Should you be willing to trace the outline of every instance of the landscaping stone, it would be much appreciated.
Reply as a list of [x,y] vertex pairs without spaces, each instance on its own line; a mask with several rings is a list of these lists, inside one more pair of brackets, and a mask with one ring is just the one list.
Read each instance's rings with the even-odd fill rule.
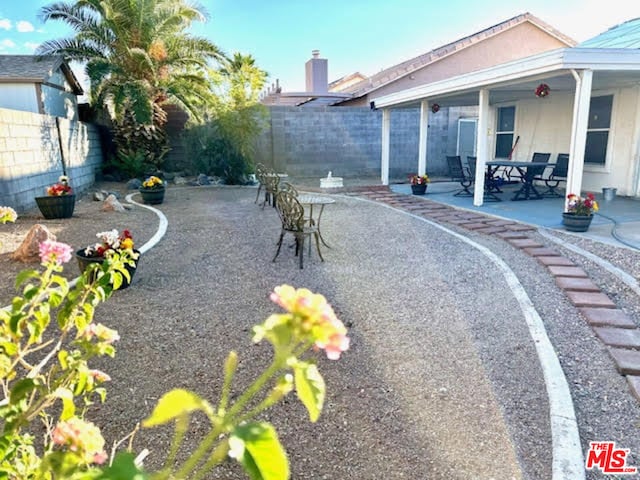
[[597,336],[607,345],[613,347],[617,347],[631,349],[640,349],[640,330],[636,329],[629,329],[610,327],[594,327],[593,329]]
[[30,228],[25,238],[17,250],[16,249],[10,257],[14,260],[26,263],[39,262],[39,244],[46,240],[56,241],[56,237],[45,225],[36,224]]
[[633,396],[639,401],[640,401],[640,376],[633,375],[629,375],[626,377],[630,387]]
[[582,278],[588,278],[588,276],[583,269],[579,267],[559,266],[549,266],[548,268],[550,272],[553,276],[560,276]]
[[556,284],[561,288],[568,291],[596,292],[600,292],[600,288],[588,278],[559,277],[555,277]]
[[553,249],[546,247],[533,247],[531,248],[523,248],[524,252],[533,257],[544,256],[560,256],[559,252]]
[[196,181],[198,185],[210,185],[211,183],[208,176],[204,174],[199,174]]
[[610,308],[614,309],[616,306],[606,294],[599,292],[565,291],[566,295],[573,304],[578,307],[593,307]]
[[123,205],[116,199],[115,195],[111,194],[103,201],[102,211],[109,211],[124,212],[126,211]]
[[522,248],[520,249],[529,248],[534,248],[543,247],[543,245],[535,240],[528,238],[520,239],[516,238],[514,239],[508,239],[509,243],[517,248]]
[[567,258],[559,255],[557,256],[546,256],[542,255],[535,257],[540,263],[546,266],[575,266],[574,262]]
[[142,185],[142,182],[138,179],[130,179],[126,184],[127,189],[130,190],[135,190],[139,189]]
[[619,372],[624,375],[640,375],[640,351],[615,348],[608,348],[609,353],[614,361]]
[[601,308],[594,308],[587,307],[579,309],[582,314],[591,326],[608,326],[622,328],[636,328],[636,325],[630,317],[621,310],[617,309]]

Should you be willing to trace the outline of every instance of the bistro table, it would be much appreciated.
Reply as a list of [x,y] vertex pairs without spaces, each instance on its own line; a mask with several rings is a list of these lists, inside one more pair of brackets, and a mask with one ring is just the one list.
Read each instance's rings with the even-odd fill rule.
[[522,186],[515,194],[511,201],[537,199],[543,199],[543,197],[538,191],[533,184],[535,173],[528,170],[532,167],[541,167],[539,168],[553,166],[546,162],[517,161],[501,160],[495,160],[486,163],[487,167],[487,177],[493,179],[499,167],[513,167],[517,169],[522,178]]
[[[325,205],[335,203],[334,199],[325,196],[306,194],[300,194],[297,198],[298,202],[304,206],[309,206],[309,217],[308,219],[311,225],[316,225],[321,242],[327,247],[330,248],[323,238],[320,227],[321,218],[324,210]],[[319,206],[318,216],[314,219],[314,206]]]

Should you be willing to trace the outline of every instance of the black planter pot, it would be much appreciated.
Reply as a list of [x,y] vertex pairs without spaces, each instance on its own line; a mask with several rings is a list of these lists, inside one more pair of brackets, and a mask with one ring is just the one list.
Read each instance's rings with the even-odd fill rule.
[[153,189],[146,189],[141,187],[139,190],[144,204],[159,204],[163,203],[165,192],[165,188]]
[[[81,274],[87,269],[90,264],[95,263],[101,264],[104,260],[104,257],[88,257],[84,255],[84,249],[81,249],[77,251],[76,250],[75,254]],[[138,254],[138,259],[134,260],[135,264],[134,266],[129,265],[125,265],[125,267],[128,272],[130,276],[130,280],[123,276],[122,283],[118,289],[120,290],[123,289],[128,288],[133,279],[135,273],[137,268],[137,264],[140,258],[140,251],[133,249],[134,253]]]
[[416,195],[424,195],[426,192],[427,188],[427,184],[417,184],[415,185],[411,185],[411,189],[413,194]]
[[68,218],[72,217],[75,205],[76,196],[74,194],[70,195],[52,196],[35,197],[35,200],[40,211],[45,218],[46,219],[53,219]]
[[589,215],[578,215],[574,213],[564,212],[563,215],[563,224],[568,231],[577,232],[586,232],[590,225],[593,218],[593,214]]

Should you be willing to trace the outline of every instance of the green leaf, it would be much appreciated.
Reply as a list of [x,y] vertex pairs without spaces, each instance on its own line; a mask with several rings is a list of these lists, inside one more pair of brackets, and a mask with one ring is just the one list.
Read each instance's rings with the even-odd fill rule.
[[30,378],[25,378],[16,382],[11,390],[10,401],[13,405],[17,403],[22,399],[26,397],[36,388],[36,384],[34,380]]
[[53,396],[62,400],[63,405],[63,409],[59,419],[66,420],[74,416],[75,412],[74,396],[72,392],[68,389],[64,388],[58,388],[53,392]]
[[103,469],[102,473],[98,476],[96,480],[143,480],[149,477],[135,465],[135,458],[133,454],[128,452],[119,452],[115,457],[112,465]]
[[204,411],[208,416],[212,416],[212,407],[207,401],[194,393],[183,389],[175,389],[168,392],[161,397],[153,411],[150,417],[143,421],[143,427],[151,427],[167,423],[172,420],[195,411]]
[[322,409],[325,396],[325,384],[323,378],[317,369],[316,365],[305,362],[297,362],[294,366],[294,373],[296,392],[298,397],[308,410],[311,422],[316,422]]
[[35,270],[24,270],[17,274],[15,284],[16,288],[17,288],[23,283],[27,280],[31,278],[39,278],[40,273]]
[[229,456],[240,462],[246,472],[252,480],[279,480],[288,479],[290,474],[286,453],[280,443],[276,432],[273,426],[267,423],[251,423],[236,427],[230,436],[229,441],[230,448]]

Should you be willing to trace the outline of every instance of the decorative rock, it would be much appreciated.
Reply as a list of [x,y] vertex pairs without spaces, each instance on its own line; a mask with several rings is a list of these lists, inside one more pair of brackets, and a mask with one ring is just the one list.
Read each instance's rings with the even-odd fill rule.
[[177,185],[183,185],[187,184],[187,181],[184,177],[176,175],[174,179],[174,183]]
[[128,190],[137,190],[142,186],[142,182],[138,179],[134,179],[136,178],[129,180],[126,185]]
[[29,231],[26,237],[16,251],[14,251],[11,257],[14,260],[29,263],[39,261],[39,244],[46,240],[56,241],[56,236],[48,230],[45,226],[36,223]]
[[110,211],[125,212],[125,208],[116,198],[112,193],[104,200],[102,210],[105,211]]
[[199,174],[197,178],[197,183],[200,185],[210,185],[211,183],[208,176],[204,174]]

